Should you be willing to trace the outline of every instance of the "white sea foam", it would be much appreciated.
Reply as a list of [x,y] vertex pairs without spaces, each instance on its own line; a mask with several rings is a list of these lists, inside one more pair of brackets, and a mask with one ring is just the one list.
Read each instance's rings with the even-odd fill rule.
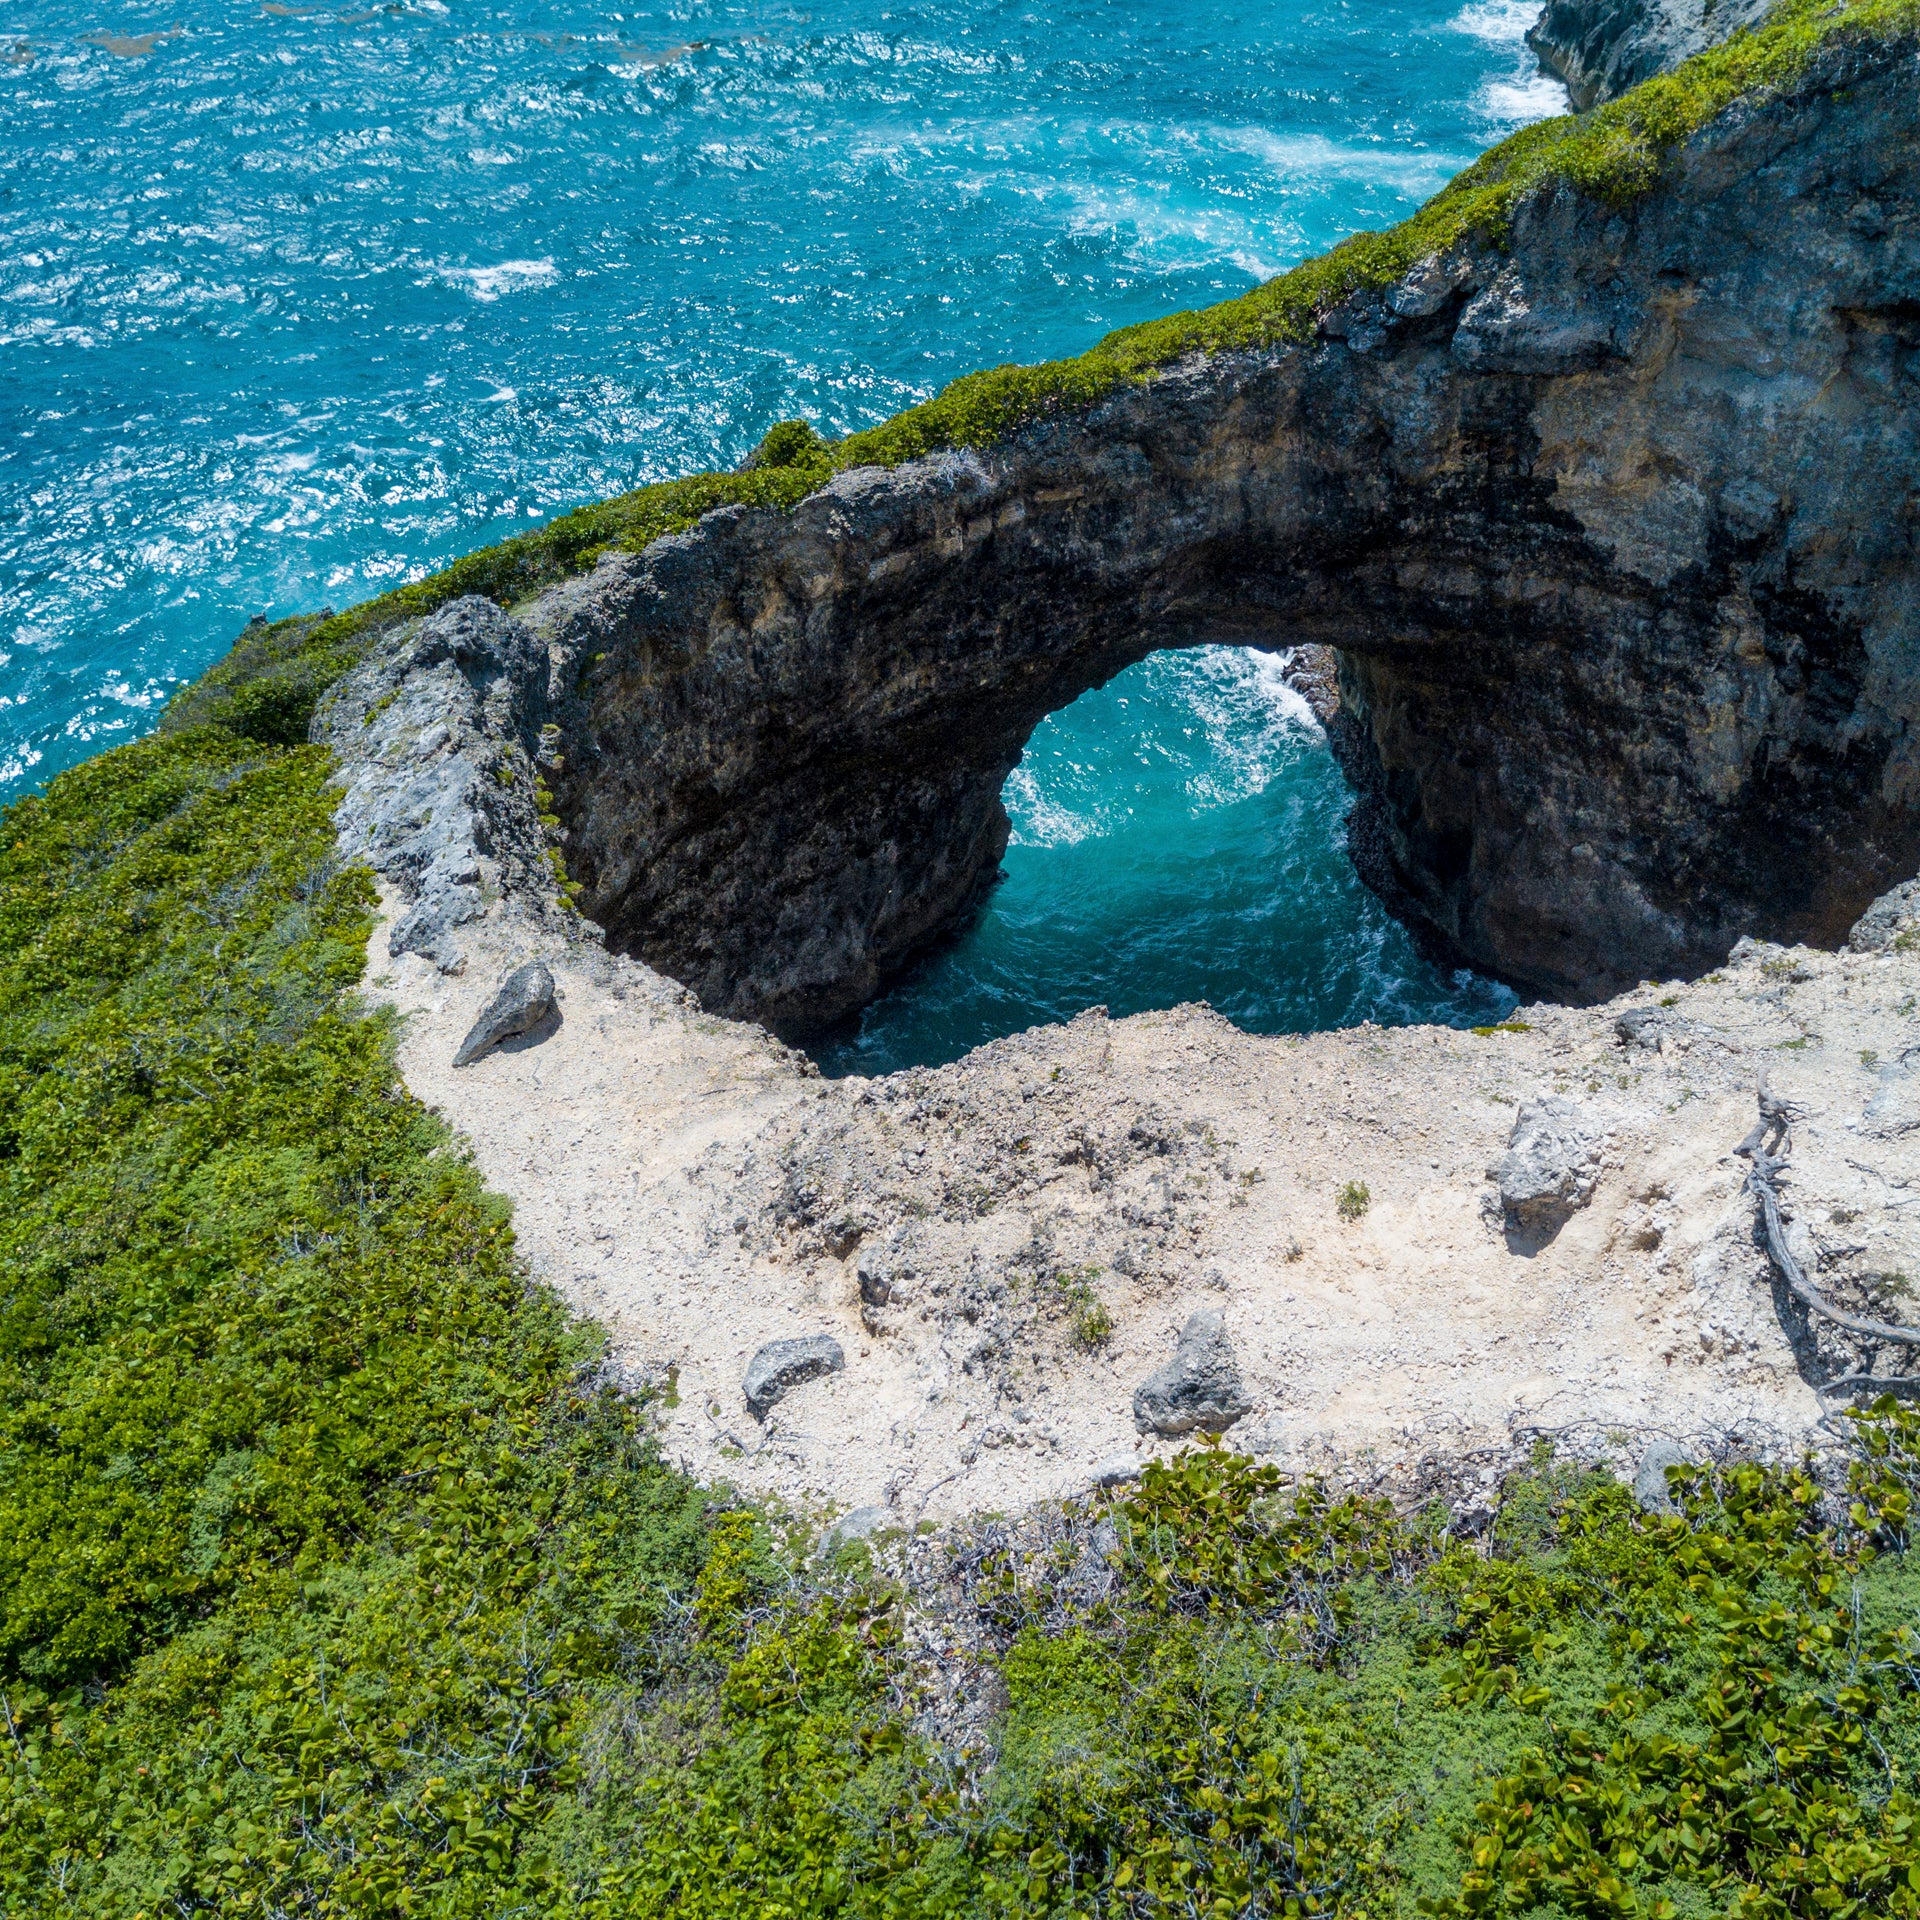
[[1515,127],[1567,112],[1568,97],[1564,86],[1559,80],[1543,72],[1531,72],[1486,82],[1475,96],[1475,108],[1497,126]]
[[1284,179],[1308,184],[1328,176],[1389,185],[1406,194],[1426,196],[1468,164],[1473,155],[1411,150],[1367,143],[1345,143],[1317,135],[1273,133],[1259,126],[1221,127],[1213,135],[1219,145],[1254,157]]
[[558,279],[558,271],[552,258],[510,260],[484,267],[447,269],[445,277],[457,284],[463,284],[475,299],[483,303],[491,303],[509,295],[552,284]]
[[1491,45],[1500,46],[1524,45],[1526,33],[1541,15],[1540,0],[1474,0],[1448,23],[1451,29]]
[[1102,832],[1102,821],[1075,813],[1043,790],[1031,767],[1017,765],[1004,784],[1002,797],[1012,824],[1011,845],[1048,847],[1075,845]]

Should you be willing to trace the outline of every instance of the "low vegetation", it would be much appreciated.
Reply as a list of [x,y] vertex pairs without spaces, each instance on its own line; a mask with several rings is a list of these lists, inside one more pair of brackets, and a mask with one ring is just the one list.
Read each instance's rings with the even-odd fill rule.
[[[1200,1450],[1072,1513],[942,1546],[846,1548],[835,1570],[808,1560],[804,1532],[664,1466],[639,1409],[601,1384],[595,1339],[518,1270],[506,1211],[394,1076],[390,1027],[355,1005],[370,885],[332,862],[324,755],[274,738],[283,710],[237,669],[197,694],[199,719],[79,767],[4,815],[0,847],[0,1901],[9,1915],[813,1916],[1094,1915],[1904,1916],[1920,1913],[1914,1770],[1920,1765],[1920,1581],[1905,1554],[1920,1457],[1920,1418],[1889,1403],[1859,1423],[1850,1508],[1791,1470],[1681,1474],[1676,1517],[1648,1517],[1615,1482],[1541,1459],[1486,1526],[1298,1489],[1224,1450]],[[1002,1690],[988,1719],[926,1710],[944,1667]],[[954,1579],[961,1594],[944,1663],[908,1630]],[[287,659],[261,646],[254,672],[273,683]]]
[[[771,435],[754,466],[591,507],[352,614],[263,625],[172,708],[161,733],[72,770],[0,816],[0,1902],[7,1916],[748,1917],[1287,1916],[1845,1920],[1920,1916],[1920,1576],[1909,1556],[1920,1416],[1889,1401],[1857,1419],[1846,1495],[1791,1467],[1675,1470],[1673,1515],[1646,1514],[1616,1482],[1545,1455],[1488,1499],[1412,1512],[1296,1486],[1220,1448],[1200,1449],[1065,1514],[814,1561],[804,1529],[668,1468],[650,1445],[646,1413],[603,1381],[596,1337],[521,1271],[506,1209],[395,1075],[391,1026],[354,1000],[373,903],[370,877],[334,861],[326,755],[305,742],[313,705],[383,620],[469,590],[509,599],[611,544],[637,545],[728,499],[789,506],[834,466],[974,441],[1191,350],[1275,337],[1404,243],[1377,235],[1229,308],[1117,337],[1063,371],[1009,370],[829,450],[801,430]],[[1418,217],[1424,239],[1498,221],[1528,180],[1624,194],[1718,104],[1789,74],[1821,33],[1905,25],[1907,6],[1862,0],[1824,14],[1793,4],[1763,33],[1600,115],[1509,142]],[[1092,1281],[1062,1301],[1098,1344]],[[972,1677],[968,1711],[938,1683]]]

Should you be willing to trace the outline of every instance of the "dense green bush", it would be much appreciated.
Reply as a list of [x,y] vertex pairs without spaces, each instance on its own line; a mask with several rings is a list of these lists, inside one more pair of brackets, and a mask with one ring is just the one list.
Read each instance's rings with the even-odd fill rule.
[[924,1604],[882,1571],[812,1571],[782,1530],[660,1464],[639,1410],[596,1384],[594,1339],[518,1271],[505,1210],[394,1075],[389,1026],[353,1003],[369,920],[369,880],[333,864],[324,755],[280,740],[282,708],[253,685],[285,682],[291,650],[260,646],[200,692],[206,717],[68,772],[0,825],[0,1889],[10,1914],[981,1916],[1068,1914],[1805,1915],[1920,1914],[1914,1819],[1916,1582],[1903,1557],[1920,1457],[1920,1421],[1889,1405],[1863,1424],[1851,1519],[1836,1525],[1804,1478],[1746,1468],[1688,1482],[1684,1518],[1643,1517],[1614,1483],[1551,1468],[1512,1488],[1490,1551],[1371,1501],[1330,1499],[1217,1449],[1151,1469],[1123,1500],[1070,1517],[1046,1551],[984,1550],[956,1631],[1005,1701],[972,1744],[919,1713],[930,1671],[908,1628]]

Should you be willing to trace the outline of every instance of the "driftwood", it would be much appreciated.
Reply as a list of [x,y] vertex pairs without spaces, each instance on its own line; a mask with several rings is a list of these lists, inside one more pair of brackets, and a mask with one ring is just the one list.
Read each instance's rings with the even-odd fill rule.
[[[1864,1338],[1910,1347],[1920,1347],[1920,1329],[1897,1326],[1851,1312],[1832,1303],[1816,1288],[1786,1243],[1774,1178],[1786,1165],[1790,1143],[1790,1112],[1786,1103],[1770,1093],[1763,1071],[1758,1088],[1760,1119],[1735,1152],[1752,1163],[1745,1185],[1760,1203],[1769,1255],[1792,1293],[1807,1309]],[[1824,1390],[1901,1388],[1920,1385],[1920,1376],[1884,1376],[1855,1371],[1831,1381]]]

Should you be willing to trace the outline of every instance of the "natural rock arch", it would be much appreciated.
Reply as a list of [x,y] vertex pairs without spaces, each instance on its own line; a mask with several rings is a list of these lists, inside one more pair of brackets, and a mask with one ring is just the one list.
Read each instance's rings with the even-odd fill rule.
[[1375,883],[1460,957],[1537,991],[1579,1000],[1716,963],[1743,932],[1833,944],[1873,896],[1920,865],[1915,532],[1920,522],[1920,235],[1915,232],[1914,50],[1906,44],[1829,51],[1790,98],[1728,113],[1679,156],[1669,184],[1617,212],[1564,188],[1523,206],[1509,248],[1434,261],[1384,296],[1329,314],[1314,345],[1197,360],[992,449],[843,474],[788,515],[732,508],[548,594],[521,612],[555,658],[556,791],[584,911],[710,1006],[800,1036],[860,1005],[926,941],[965,917],[990,883],[1007,833],[999,788],[1037,721],[1156,648],[1216,641],[1337,647],[1343,708],[1335,741],[1362,794]]

